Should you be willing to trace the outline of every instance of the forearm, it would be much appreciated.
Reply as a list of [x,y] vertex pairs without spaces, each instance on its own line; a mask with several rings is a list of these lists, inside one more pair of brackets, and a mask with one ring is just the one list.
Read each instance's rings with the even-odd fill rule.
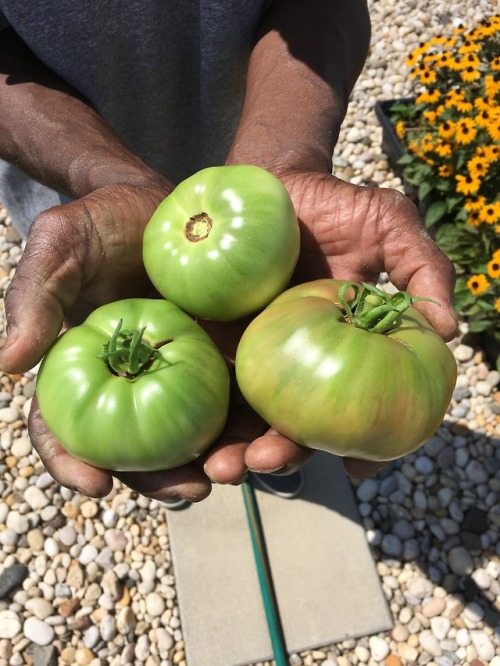
[[347,107],[350,94],[364,63],[368,50],[370,34],[370,24],[365,0],[276,0],[263,21],[250,61],[246,94],[240,125],[227,161],[257,163],[276,172],[297,168],[331,172],[332,154]]
[[90,105],[37,59],[10,28],[1,32],[0,49],[0,157],[16,166],[43,184],[71,197],[78,198],[102,186],[122,181],[140,185],[160,178],[139,159],[131,153],[111,128]]

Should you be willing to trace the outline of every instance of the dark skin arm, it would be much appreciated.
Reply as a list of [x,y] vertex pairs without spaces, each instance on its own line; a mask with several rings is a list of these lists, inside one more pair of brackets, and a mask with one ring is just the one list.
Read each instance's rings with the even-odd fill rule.
[[[388,270],[396,286],[431,296],[443,304],[439,314],[427,313],[445,338],[453,335],[455,323],[448,305],[453,286],[452,268],[423,232],[415,210],[397,193],[365,191],[331,177],[331,155],[345,112],[349,94],[365,59],[369,30],[364,2],[279,0],[264,21],[251,59],[246,97],[240,126],[227,162],[254,163],[269,169],[284,181],[293,199],[303,228],[303,249],[297,277],[302,280],[323,276],[373,279],[379,270]],[[173,184],[150,169],[127,149],[99,114],[33,57],[14,34],[0,44],[0,115],[2,125],[0,154],[43,182],[75,198],[76,202],[46,211],[34,221],[24,254],[5,300],[10,333],[0,356],[3,370],[22,373],[39,360],[56,337],[64,320],[75,323],[97,305],[126,296],[151,294],[140,260],[142,231],[157,204],[170,192]],[[199,463],[166,473],[122,475],[126,484],[151,497],[183,496],[196,502],[210,493],[211,482],[240,483],[248,468],[260,471],[299,467],[311,453],[266,428],[237,398],[223,439]],[[29,423],[32,440],[48,470],[58,481],[93,496],[103,496],[111,490],[112,475],[70,458],[54,439],[36,413],[36,403]],[[228,357],[232,355],[240,332],[236,326],[209,326],[210,331]],[[361,476],[372,473],[375,467],[347,460],[348,472]]]

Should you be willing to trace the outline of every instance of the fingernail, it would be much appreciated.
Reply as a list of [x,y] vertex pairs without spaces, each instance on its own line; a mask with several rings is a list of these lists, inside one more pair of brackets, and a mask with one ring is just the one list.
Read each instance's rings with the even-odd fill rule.
[[250,470],[256,473],[266,474],[281,475],[285,475],[293,473],[295,470],[295,465],[286,464],[286,465],[279,467],[266,470]]

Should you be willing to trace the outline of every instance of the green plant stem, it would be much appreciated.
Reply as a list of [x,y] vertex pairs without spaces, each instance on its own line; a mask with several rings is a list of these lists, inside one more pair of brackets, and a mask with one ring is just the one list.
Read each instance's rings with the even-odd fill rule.
[[[362,290],[359,284],[352,282],[346,282],[339,291],[339,300],[349,323],[359,328],[375,333],[386,333],[394,328],[405,311],[417,301],[428,301],[438,304],[431,299],[423,297],[412,297],[406,292],[400,291],[393,294],[389,294],[368,283],[361,282]],[[348,300],[346,292],[351,287],[354,291],[354,297]]]
[[148,365],[155,357],[159,355],[159,351],[144,339],[145,327],[139,330],[134,330],[130,331],[122,330],[123,320],[121,319],[118,323],[108,343],[104,344],[102,352],[98,357],[104,359],[113,373],[120,376],[125,376],[129,378],[135,378],[140,374],[144,367]]

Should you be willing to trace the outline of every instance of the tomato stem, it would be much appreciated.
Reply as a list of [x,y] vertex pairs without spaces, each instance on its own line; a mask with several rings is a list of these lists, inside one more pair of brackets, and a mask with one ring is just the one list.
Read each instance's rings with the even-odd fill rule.
[[103,345],[102,352],[98,357],[104,359],[113,373],[119,376],[135,378],[161,353],[144,338],[145,327],[139,330],[122,330],[123,320],[120,319],[109,341]]
[[[437,304],[437,302],[425,297],[411,297],[407,292],[399,291],[393,294],[389,294],[370,284],[362,282],[361,286],[354,282],[346,282],[339,291],[339,298],[341,306],[345,313],[347,322],[357,327],[375,333],[385,333],[395,328],[402,314],[417,301],[429,301]],[[354,289],[354,296],[348,300],[346,293],[349,288]]]

